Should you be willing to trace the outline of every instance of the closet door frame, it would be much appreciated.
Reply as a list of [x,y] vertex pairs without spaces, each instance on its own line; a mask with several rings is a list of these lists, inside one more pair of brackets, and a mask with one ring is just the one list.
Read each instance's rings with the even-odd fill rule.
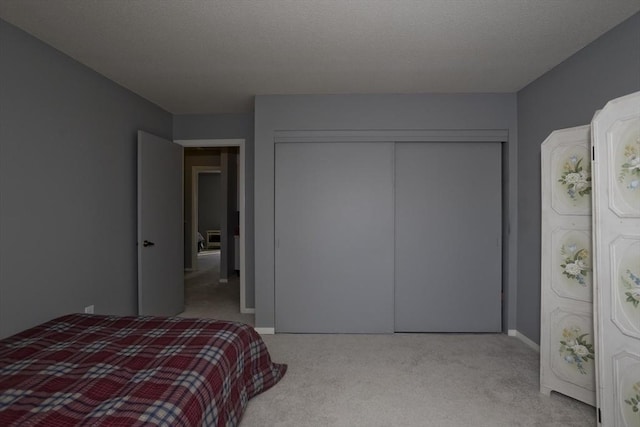
[[[282,130],[274,132],[274,143],[276,147],[279,143],[311,143],[332,142],[336,143],[361,142],[381,142],[385,143],[408,142],[428,143],[433,142],[486,142],[501,143],[502,171],[502,253],[502,286],[503,300],[501,312],[502,322],[502,332],[509,332],[509,335],[515,335],[515,330],[508,330],[509,307],[515,310],[515,282],[511,283],[509,272],[509,265],[513,263],[509,258],[512,253],[515,257],[515,248],[511,247],[509,242],[511,235],[509,204],[506,198],[510,193],[509,188],[514,184],[503,178],[508,176],[509,140],[509,132],[505,129],[460,129],[456,130],[316,130]],[[275,254],[277,238],[274,229],[273,241]],[[277,281],[273,284],[277,288]],[[279,332],[275,327],[274,332]]]

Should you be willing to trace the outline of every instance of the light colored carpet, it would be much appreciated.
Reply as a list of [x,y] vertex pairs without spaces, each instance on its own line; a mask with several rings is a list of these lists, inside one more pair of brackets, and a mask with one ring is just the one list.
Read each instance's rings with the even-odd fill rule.
[[240,314],[240,301],[239,276],[231,276],[227,283],[219,283],[219,272],[220,250],[202,252],[198,254],[198,271],[190,272],[185,275],[185,311],[179,314],[180,317],[203,318],[212,318],[222,320],[238,321],[247,324],[254,325],[254,314]]
[[556,393],[548,397],[539,393],[539,354],[515,338],[492,334],[307,335],[278,334],[263,336],[274,361],[289,364],[288,371],[282,381],[266,392],[250,400],[240,427],[275,426],[369,426],[436,426],[440,427],[485,426],[596,426],[595,408]]
[[[539,393],[539,354],[515,338],[497,334],[405,334],[383,335],[330,335],[278,334],[263,336],[274,362],[288,363],[288,371],[284,378],[270,390],[250,400],[239,427],[303,427],[307,426],[366,427],[437,427],[596,426],[594,408],[559,394],[548,397]],[[219,283],[219,250],[199,254],[199,271],[185,275],[185,311],[182,317],[200,317],[239,321],[253,325],[255,316],[239,314],[239,286],[237,276],[225,284]]]

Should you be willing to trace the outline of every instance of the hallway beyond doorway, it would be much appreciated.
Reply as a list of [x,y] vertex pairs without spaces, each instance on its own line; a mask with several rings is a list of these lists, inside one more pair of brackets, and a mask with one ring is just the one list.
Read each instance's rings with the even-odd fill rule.
[[230,276],[227,283],[220,283],[219,278],[220,250],[198,252],[198,264],[199,270],[185,273],[185,311],[179,314],[178,317],[209,318],[242,322],[253,326],[255,321],[255,314],[241,314],[239,310],[240,302],[240,292],[239,279],[237,275]]

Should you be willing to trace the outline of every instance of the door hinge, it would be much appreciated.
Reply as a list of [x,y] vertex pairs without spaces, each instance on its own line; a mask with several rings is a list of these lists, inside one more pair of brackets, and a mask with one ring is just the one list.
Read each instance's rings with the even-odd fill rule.
[[592,146],[592,161],[595,161],[595,148],[596,147]]
[[601,425],[602,421],[601,410],[602,409],[598,408],[598,421]]

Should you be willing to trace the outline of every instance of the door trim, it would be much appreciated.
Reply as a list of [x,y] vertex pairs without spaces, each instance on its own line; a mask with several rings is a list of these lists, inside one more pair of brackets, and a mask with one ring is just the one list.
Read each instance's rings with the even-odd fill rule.
[[[405,142],[493,142],[501,144],[502,183],[502,241],[501,245],[502,257],[502,286],[503,296],[501,312],[503,320],[502,331],[506,331],[515,325],[515,315],[517,307],[517,227],[513,226],[517,213],[517,204],[513,196],[515,186],[512,174],[517,169],[514,160],[517,149],[507,127],[495,129],[365,129],[355,130],[334,129],[314,130],[272,130],[268,133],[273,139],[270,150],[272,160],[275,160],[275,149],[278,144],[320,142],[392,142],[396,143]],[[273,310],[266,322],[268,326],[275,325],[276,310],[275,301],[275,264],[258,266],[256,262],[256,271],[265,269],[266,277],[273,277],[273,282],[266,281],[265,285],[273,295],[265,304],[267,308]],[[255,232],[256,244],[260,243],[272,248],[276,245],[274,224],[264,224],[267,235]],[[275,175],[275,161],[271,173],[271,186],[266,187],[265,191],[271,191],[271,198],[266,200],[273,205],[263,204],[275,212],[275,187],[273,183]],[[262,211],[256,218],[264,215]]]
[[373,130],[367,131],[355,130],[279,130],[274,132],[274,143],[293,142],[299,143],[310,142],[501,142],[508,141],[508,131],[500,129],[488,130]]
[[[187,140],[174,140],[174,142],[184,147],[239,147],[239,172],[240,178],[239,182],[240,192],[240,202],[239,206],[240,212],[240,312],[244,314],[250,314],[255,313],[255,308],[248,308],[246,304],[246,215],[245,207],[246,205],[246,188],[245,184],[246,178],[246,143],[245,139],[189,139]],[[183,175],[184,173],[184,161],[183,163]]]

